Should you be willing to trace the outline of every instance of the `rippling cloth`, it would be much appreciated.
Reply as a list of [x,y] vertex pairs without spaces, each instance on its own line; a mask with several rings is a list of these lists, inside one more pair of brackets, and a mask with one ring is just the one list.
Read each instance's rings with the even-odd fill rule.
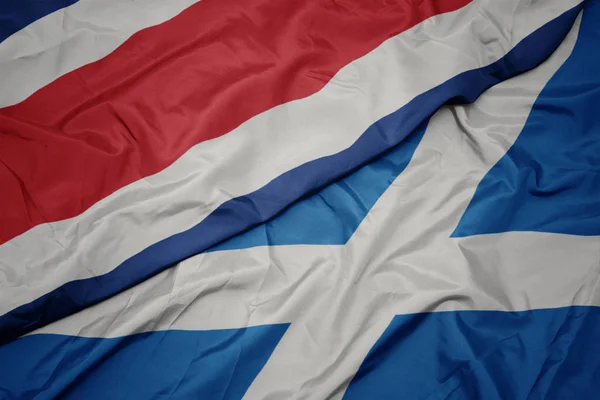
[[594,398],[600,391],[600,198],[600,51],[600,0],[252,0],[4,0],[0,12],[0,399],[331,399],[449,399]]

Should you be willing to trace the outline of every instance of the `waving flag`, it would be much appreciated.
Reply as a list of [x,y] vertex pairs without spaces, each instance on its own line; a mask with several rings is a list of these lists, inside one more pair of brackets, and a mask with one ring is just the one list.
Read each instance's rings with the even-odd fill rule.
[[157,398],[258,399],[449,399],[594,398],[600,391],[600,224],[600,51],[600,0],[559,0],[201,0],[7,0],[0,8],[0,399],[152,399]]

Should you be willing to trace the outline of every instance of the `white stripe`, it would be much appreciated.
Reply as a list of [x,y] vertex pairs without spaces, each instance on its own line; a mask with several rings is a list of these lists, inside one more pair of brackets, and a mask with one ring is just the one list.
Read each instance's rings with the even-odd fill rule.
[[27,303],[69,281],[107,273],[128,258],[152,244],[195,225],[222,203],[234,197],[254,191],[288,170],[314,159],[338,152],[348,147],[374,122],[403,106],[417,95],[466,70],[485,66],[499,59],[524,37],[579,1],[550,0],[535,3],[515,14],[524,4],[518,0],[480,0],[456,12],[435,17],[392,39],[364,57],[343,68],[321,92],[307,98],[276,107],[248,121],[227,135],[195,146],[168,168],[157,174],[131,184],[99,202],[81,215],[71,219],[38,226],[0,246],[0,272],[5,278],[0,284],[0,315],[20,305]]
[[101,59],[113,51],[135,33],[145,28],[162,23],[175,16],[199,0],[81,0],[74,4],[45,16],[12,35],[0,44],[0,107],[10,106],[22,101],[38,90],[61,76],[82,66]]
[[279,398],[328,398],[341,395],[368,352],[395,314],[430,311],[483,309],[496,310],[519,310],[576,305],[600,305],[600,293],[597,289],[599,271],[600,238],[529,232],[513,232],[455,239],[449,238],[481,179],[513,143],[523,126],[533,103],[547,81],[572,51],[577,31],[578,24],[554,55],[538,69],[492,88],[471,106],[445,108],[434,116],[422,141],[409,165],[377,203],[346,246],[294,246],[264,247],[204,254],[190,259],[152,279],[103,303],[38,331],[43,332],[109,337],[160,329],[217,329],[283,322],[293,323],[246,395],[250,399]]

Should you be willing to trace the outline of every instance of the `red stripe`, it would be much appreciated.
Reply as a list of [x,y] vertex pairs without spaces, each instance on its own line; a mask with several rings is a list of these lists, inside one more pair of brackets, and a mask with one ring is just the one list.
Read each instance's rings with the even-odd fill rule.
[[248,119],[279,104],[310,95],[321,89],[341,67],[372,50],[385,40],[434,15],[458,9],[471,0],[251,0],[203,0],[169,21],[137,33],[107,57],[63,76],[18,105],[0,109],[0,244],[38,224],[76,216],[101,199],[129,183],[164,169],[195,144],[227,133]]

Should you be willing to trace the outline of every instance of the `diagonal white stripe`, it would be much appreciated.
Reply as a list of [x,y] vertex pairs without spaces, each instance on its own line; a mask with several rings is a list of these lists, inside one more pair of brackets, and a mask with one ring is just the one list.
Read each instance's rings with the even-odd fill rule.
[[101,59],[113,51],[135,33],[143,29],[169,20],[199,0],[81,0],[74,4],[45,16],[12,35],[0,44],[0,88],[0,107],[6,107],[22,101],[33,93],[61,76],[82,66]]
[[517,0],[479,0],[460,10],[432,18],[387,41],[377,49],[343,68],[323,90],[310,97],[282,105],[257,116],[226,135],[195,146],[166,170],[125,187],[99,202],[78,217],[38,226],[0,246],[0,315],[29,302],[71,280],[88,278],[109,272],[124,261],[152,244],[195,225],[225,201],[256,190],[283,173],[306,162],[347,149],[374,122],[403,106],[419,94],[466,70],[485,66],[499,59],[527,35],[581,1],[550,0],[530,3]]

